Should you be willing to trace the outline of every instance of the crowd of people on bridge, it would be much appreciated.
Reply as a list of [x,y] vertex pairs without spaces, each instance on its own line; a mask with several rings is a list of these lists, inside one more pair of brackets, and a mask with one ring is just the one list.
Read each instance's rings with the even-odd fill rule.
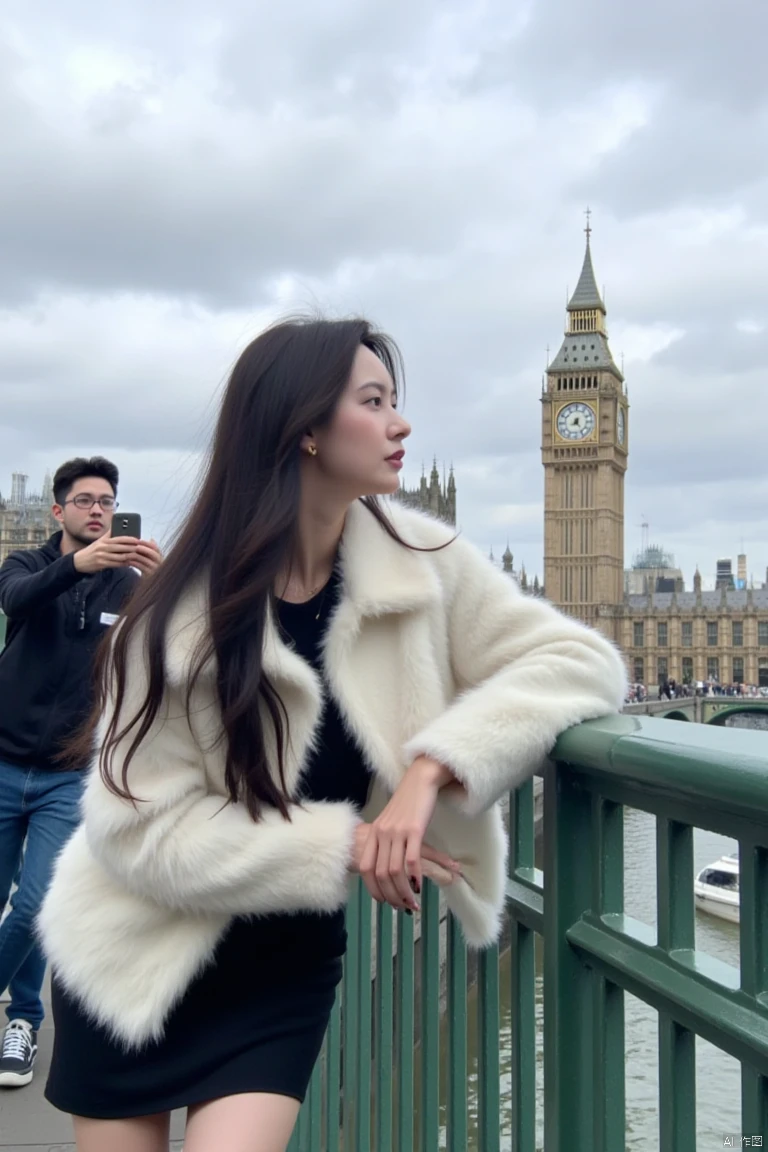
[[73,1118],[77,1152],[156,1152],[168,1148],[170,1111],[187,1109],[185,1152],[285,1152],[319,1052],[342,972],[349,878],[358,874],[374,899],[413,915],[425,878],[441,885],[471,947],[487,947],[500,933],[506,890],[506,842],[499,799],[538,770],[563,729],[622,708],[626,680],[621,655],[604,637],[522,592],[471,545],[435,519],[379,499],[395,493],[410,428],[401,411],[400,357],[394,343],[363,320],[281,322],[261,334],[241,353],[226,388],[202,483],[165,557],[154,540],[119,533],[117,466],[102,457],[79,457],[62,464],[53,480],[57,531],[43,547],[11,554],[0,570],[0,607],[9,620],[0,663],[0,954],[0,986],[11,994],[0,1052],[0,1089],[21,1088],[32,1080],[44,1008],[40,994],[46,963],[51,964],[54,1043],[45,1096]]
[[697,697],[722,696],[744,699],[757,699],[768,698],[768,690],[757,686],[738,683],[723,685],[713,679],[691,683],[679,683],[675,678],[667,678],[659,685],[654,697],[642,683],[629,683],[625,699],[625,704],[643,703],[649,699],[673,700]]

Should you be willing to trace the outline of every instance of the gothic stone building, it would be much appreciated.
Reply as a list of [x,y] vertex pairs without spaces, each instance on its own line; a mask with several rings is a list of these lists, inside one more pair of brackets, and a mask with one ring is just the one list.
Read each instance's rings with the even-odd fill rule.
[[0,493],[0,564],[12,551],[40,547],[58,527],[51,513],[53,498],[50,475],[46,475],[42,494],[28,494],[26,488],[28,477],[21,473],[13,473],[11,495],[6,500]]
[[451,525],[456,525],[456,486],[453,468],[449,471],[447,482],[441,480],[435,459],[429,481],[429,483],[423,470],[419,486],[414,489],[399,488],[395,498],[407,506],[429,513]]
[[703,591],[698,573],[692,593],[647,591],[643,594],[624,594],[624,482],[629,450],[629,404],[623,375],[614,362],[608,343],[605,306],[597,286],[590,247],[590,225],[580,278],[567,307],[566,331],[562,346],[547,370],[542,393],[542,458],[545,476],[544,581],[548,597],[567,612],[602,630],[623,649],[632,681],[654,686],[669,676],[681,682],[716,680],[722,684],[739,683],[768,686],[768,588]]

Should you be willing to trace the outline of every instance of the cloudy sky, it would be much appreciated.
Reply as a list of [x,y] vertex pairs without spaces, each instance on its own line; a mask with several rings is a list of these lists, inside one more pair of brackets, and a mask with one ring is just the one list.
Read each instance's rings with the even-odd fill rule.
[[517,563],[541,572],[543,475],[540,460],[540,386],[548,345],[554,355],[563,333],[566,290],[575,286],[584,253],[584,208],[591,206],[596,274],[605,287],[611,348],[624,361],[631,402],[626,519],[626,557],[640,548],[642,520],[690,577],[697,562],[711,584],[717,558],[745,550],[756,582],[764,581],[768,555],[768,127],[768,4],[761,0],[654,0],[630,6],[611,0],[330,0],[279,5],[251,0],[114,0],[5,0],[0,25],[0,128],[3,144],[0,222],[0,490],[8,494],[12,470],[29,472],[31,486],[72,453],[104,452],[122,469],[121,506],[142,512],[147,530],[162,539],[174,525],[208,438],[219,389],[238,350],[271,318],[298,305],[341,315],[361,310],[397,337],[406,357],[412,437],[405,480],[413,484],[433,456],[456,467],[460,526],[480,546],[502,552],[508,537]]

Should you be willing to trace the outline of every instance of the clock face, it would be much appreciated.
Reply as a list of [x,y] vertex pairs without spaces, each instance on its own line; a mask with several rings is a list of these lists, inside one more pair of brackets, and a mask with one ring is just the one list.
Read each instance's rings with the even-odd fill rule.
[[562,440],[578,441],[589,437],[594,431],[596,423],[595,411],[590,405],[580,402],[576,402],[567,405],[558,412],[557,419],[557,432]]
[[619,445],[624,445],[626,432],[626,422],[625,413],[623,407],[619,406],[617,410],[617,438]]

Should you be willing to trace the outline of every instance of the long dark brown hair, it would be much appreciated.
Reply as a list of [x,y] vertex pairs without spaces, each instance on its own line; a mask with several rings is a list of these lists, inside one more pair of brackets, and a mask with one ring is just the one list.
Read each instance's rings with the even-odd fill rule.
[[[210,617],[204,639],[192,659],[186,697],[187,718],[194,686],[206,661],[215,657],[217,694],[226,751],[225,784],[231,801],[244,803],[255,821],[266,804],[290,818],[284,771],[289,719],[282,701],[263,670],[262,651],[274,584],[294,545],[300,501],[300,442],[305,433],[329,423],[347,384],[361,344],[375,353],[390,373],[400,397],[403,388],[401,355],[393,341],[363,320],[284,320],[265,331],[248,346],[236,362],[223,396],[210,455],[198,495],[177,533],[165,561],[151,577],[141,581],[114,635],[103,642],[96,657],[94,707],[89,721],[66,751],[67,758],[83,763],[93,755],[96,726],[110,698],[110,720],[98,751],[100,772],[106,786],[115,794],[137,803],[128,786],[129,763],[156,720],[164,695],[165,669],[164,648],[169,619],[183,592],[205,573]],[[125,699],[129,648],[138,641],[140,624],[148,676],[147,694],[137,713],[121,726],[121,713]],[[261,700],[274,731],[279,785],[269,770]],[[389,535],[408,548],[373,496],[363,501]],[[133,739],[123,759],[120,782],[114,778],[114,750],[133,732]]]

